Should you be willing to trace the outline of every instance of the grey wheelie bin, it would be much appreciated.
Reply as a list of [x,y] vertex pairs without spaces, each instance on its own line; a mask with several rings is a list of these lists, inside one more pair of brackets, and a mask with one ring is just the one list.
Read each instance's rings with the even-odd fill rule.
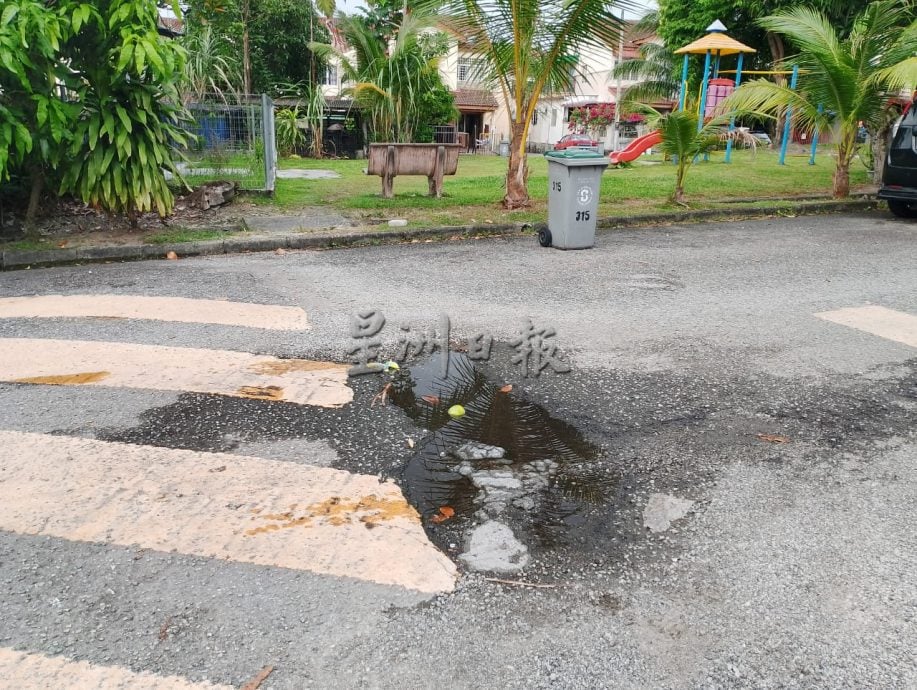
[[559,249],[580,249],[594,246],[598,204],[602,174],[609,163],[608,158],[594,151],[572,148],[561,151],[553,151],[545,153],[548,164],[549,181],[548,214],[548,228],[539,231],[539,242],[543,247],[553,246]]

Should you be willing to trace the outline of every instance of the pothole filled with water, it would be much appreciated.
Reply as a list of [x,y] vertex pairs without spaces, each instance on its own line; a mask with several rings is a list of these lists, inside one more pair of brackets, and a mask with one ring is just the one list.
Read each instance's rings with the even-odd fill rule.
[[[614,513],[625,487],[621,476],[613,470],[605,454],[574,427],[550,415],[544,408],[527,400],[510,387],[490,380],[467,356],[451,352],[445,376],[440,354],[394,372],[387,396],[419,425],[432,432],[415,450],[401,477],[404,493],[421,514],[433,538],[446,550],[463,552],[460,558],[472,569],[514,573],[541,551],[607,539],[613,531]],[[455,404],[464,407],[464,414],[455,418],[448,413]]]

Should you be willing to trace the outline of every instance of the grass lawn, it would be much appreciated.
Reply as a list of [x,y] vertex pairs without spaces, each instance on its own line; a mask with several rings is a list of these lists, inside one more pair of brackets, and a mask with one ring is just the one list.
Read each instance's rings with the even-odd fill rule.
[[[427,198],[427,182],[425,177],[395,177],[395,199],[381,199],[381,178],[365,176],[366,160],[335,160],[285,159],[280,161],[279,168],[323,169],[337,171],[342,178],[321,180],[277,179],[274,198],[256,202],[276,206],[280,211],[291,212],[302,206],[330,206],[357,220],[407,218],[414,227],[476,223],[542,220],[546,217],[547,163],[542,155],[530,156],[529,189],[533,199],[532,208],[508,213],[500,207],[507,160],[497,156],[468,156],[460,157],[457,174],[444,179],[444,199]],[[734,151],[732,164],[723,163],[723,151],[713,153],[709,162],[700,161],[689,170],[686,187],[691,208],[716,207],[729,200],[769,197],[791,198],[802,195],[830,193],[834,162],[829,149],[820,151],[814,166],[808,166],[808,155],[788,156],[786,166],[778,165],[776,151]],[[660,156],[644,156],[633,167],[607,170],[603,176],[599,215],[605,217],[683,208],[667,201],[674,185],[674,166],[663,163]],[[862,185],[868,182],[867,170],[856,160],[851,172],[851,185]]]

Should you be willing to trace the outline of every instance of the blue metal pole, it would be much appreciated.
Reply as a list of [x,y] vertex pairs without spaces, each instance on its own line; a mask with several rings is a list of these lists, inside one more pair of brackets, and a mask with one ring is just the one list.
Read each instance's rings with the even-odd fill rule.
[[[792,112],[792,108],[787,108],[786,117],[778,164],[785,165],[785,161],[791,130]],[[794,65],[791,78],[790,89],[795,90],[798,79],[798,65]]]
[[689,65],[689,56],[686,52],[685,56],[684,54],[679,103],[679,110],[683,111],[685,107],[687,84]]
[[[817,125],[814,129],[812,136],[813,136],[810,153],[809,165],[815,165],[815,160],[818,140],[819,132]],[[819,103],[817,110],[819,115],[823,113],[823,105]]]
[[[740,86],[741,82],[744,54],[739,52],[738,57],[735,81],[735,87],[738,88]],[[725,163],[731,163],[731,154],[733,146],[733,142],[731,138],[727,140],[727,146],[725,156]],[[729,130],[731,133],[735,128],[735,117],[733,116],[730,121]]]
[[699,109],[699,113],[697,130],[700,131],[702,129],[704,120],[707,90],[708,89],[709,73],[711,61],[711,51],[707,49],[703,74]]
[[717,52],[715,61],[714,62],[713,77],[718,79],[720,67],[721,56],[719,52]]

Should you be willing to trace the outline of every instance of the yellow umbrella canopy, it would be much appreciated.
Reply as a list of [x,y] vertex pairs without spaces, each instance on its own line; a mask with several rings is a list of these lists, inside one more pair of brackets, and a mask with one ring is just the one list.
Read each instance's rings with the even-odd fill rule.
[[755,53],[756,50],[747,46],[736,40],[720,32],[712,32],[697,40],[675,51],[676,54],[706,54],[709,50],[712,54],[729,55],[740,53]]

